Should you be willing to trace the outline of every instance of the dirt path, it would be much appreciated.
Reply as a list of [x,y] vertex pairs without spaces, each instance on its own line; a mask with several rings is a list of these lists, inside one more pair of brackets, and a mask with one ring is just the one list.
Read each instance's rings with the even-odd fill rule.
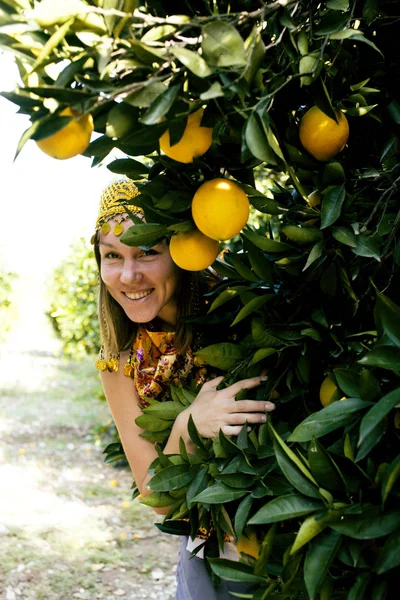
[[104,444],[95,431],[109,419],[107,407],[98,398],[99,384],[91,361],[80,363],[66,362],[57,357],[56,348],[42,350],[25,348],[24,354],[15,349],[19,345],[10,343],[0,348],[0,599],[11,600],[131,599],[173,600],[175,588],[175,567],[177,555],[178,539],[159,533],[154,523],[158,518],[150,510],[130,500],[131,477],[129,471],[104,465],[102,451]]

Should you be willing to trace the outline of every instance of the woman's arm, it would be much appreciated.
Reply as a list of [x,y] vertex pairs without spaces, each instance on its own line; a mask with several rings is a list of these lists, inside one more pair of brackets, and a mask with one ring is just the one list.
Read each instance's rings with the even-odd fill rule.
[[[182,436],[189,451],[194,452],[195,448],[188,435],[187,425],[190,414],[192,417],[201,436],[209,438],[217,436],[220,428],[228,435],[237,435],[245,423],[263,423],[266,419],[265,411],[273,410],[274,405],[265,401],[244,400],[236,401],[235,396],[240,390],[252,388],[260,384],[261,378],[257,377],[238,382],[222,390],[217,391],[217,387],[223,378],[219,377],[204,384],[194,402],[178,416],[172,428],[171,433],[164,450],[165,454],[179,454],[179,441]],[[131,379],[125,376],[121,368],[118,372],[101,372],[101,378],[105,394],[128,461],[138,488],[143,497],[151,493],[147,486],[150,479],[149,468],[157,454],[153,443],[139,436],[144,430],[136,425],[135,419],[143,414]],[[122,365],[127,357],[122,352],[120,360]],[[166,509],[154,509],[161,514],[165,514]]]

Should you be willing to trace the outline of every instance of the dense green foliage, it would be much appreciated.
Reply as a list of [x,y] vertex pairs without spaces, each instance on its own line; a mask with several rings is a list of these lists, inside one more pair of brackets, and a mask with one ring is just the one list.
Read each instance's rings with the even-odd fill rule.
[[69,254],[54,271],[49,281],[47,292],[49,308],[47,312],[57,336],[62,342],[64,354],[78,359],[87,354],[93,354],[99,352],[100,340],[97,310],[98,273],[93,252],[85,239],[81,238],[72,245]]
[[14,273],[7,271],[0,267],[0,341],[4,341],[7,332],[11,329],[13,321],[16,315],[16,308],[13,302],[13,282],[17,276]]
[[[109,170],[136,179],[147,223],[135,226],[123,239],[130,245],[149,245],[161,237],[193,227],[190,208],[193,194],[203,180],[223,176],[234,178],[245,190],[254,208],[269,216],[266,231],[246,227],[228,255],[212,266],[224,277],[209,295],[209,312],[191,320],[208,341],[199,354],[211,367],[227,374],[227,383],[267,368],[269,378],[256,397],[270,399],[274,393],[277,407],[269,424],[243,433],[236,439],[201,440],[192,422],[189,431],[198,448],[196,455],[165,456],[160,449],[149,504],[172,505],[162,529],[176,533],[191,532],[212,519],[215,529],[205,547],[214,576],[260,583],[253,599],[277,598],[390,599],[400,570],[400,538],[398,425],[400,333],[399,255],[399,143],[400,101],[397,84],[399,27],[398,3],[388,0],[328,0],[324,2],[226,0],[181,2],[120,0],[89,2],[39,2],[27,22],[22,9],[31,5],[29,0],[0,1],[2,30],[0,42],[15,54],[25,83],[14,93],[3,94],[32,118],[32,125],[22,138],[18,152],[29,138],[42,139],[66,124],[57,114],[67,105],[93,113],[97,136],[85,153],[96,166],[116,147],[126,155],[108,165]],[[299,139],[299,124],[306,110],[315,104],[333,119],[337,108],[347,115],[351,134],[344,150],[328,161],[318,161],[304,149]],[[204,105],[204,124],[214,127],[212,149],[192,164],[180,164],[159,153],[159,136],[168,128],[174,142],[181,137],[189,111]],[[189,403],[194,391],[177,390],[169,408],[152,403],[140,420],[148,438],[162,443],[175,415]],[[245,565],[216,558],[224,531],[236,537],[254,527],[261,544],[260,558]],[[322,408],[318,397],[321,383],[329,373],[345,399]],[[254,171],[273,173],[278,184],[265,195],[255,184]],[[322,203],[311,207],[307,196],[318,190]],[[23,39],[12,34],[25,23]],[[151,158],[152,166],[140,161],[143,154]]]

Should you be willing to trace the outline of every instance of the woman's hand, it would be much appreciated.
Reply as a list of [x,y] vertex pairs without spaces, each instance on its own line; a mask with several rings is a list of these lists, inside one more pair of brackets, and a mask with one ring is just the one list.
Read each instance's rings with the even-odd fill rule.
[[223,379],[222,376],[206,382],[202,387],[198,395],[191,405],[178,416],[177,425],[180,430],[187,434],[181,436],[188,442],[187,425],[190,414],[201,437],[212,438],[218,436],[220,429],[227,435],[238,435],[245,423],[254,424],[266,422],[267,417],[266,413],[275,409],[274,403],[257,400],[235,400],[235,396],[242,390],[254,388],[267,378],[262,376],[241,380],[222,390],[216,390]]

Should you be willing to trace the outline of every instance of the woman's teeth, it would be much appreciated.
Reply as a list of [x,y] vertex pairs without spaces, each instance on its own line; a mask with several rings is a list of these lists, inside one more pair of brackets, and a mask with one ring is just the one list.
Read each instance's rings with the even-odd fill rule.
[[125,294],[129,299],[133,300],[137,300],[145,297],[149,295],[153,290],[151,289],[143,292],[133,293],[125,293]]

